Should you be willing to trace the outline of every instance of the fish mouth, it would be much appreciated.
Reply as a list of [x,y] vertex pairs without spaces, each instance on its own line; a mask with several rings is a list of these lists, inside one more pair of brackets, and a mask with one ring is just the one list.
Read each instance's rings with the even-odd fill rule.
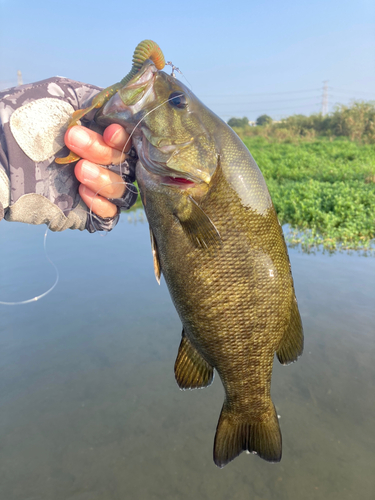
[[[161,85],[170,78],[166,73],[158,71],[156,67],[151,61],[147,60],[140,71],[113,96],[98,113],[96,120],[100,125],[105,126],[111,123],[117,123],[123,126],[130,135],[139,159],[143,165],[150,173],[158,176],[160,181],[164,184],[182,189],[186,189],[199,185],[209,185],[211,174],[199,166],[193,157],[186,153],[190,147],[194,147],[197,140],[199,146],[200,137],[186,136],[166,136],[163,130],[153,130],[145,119],[148,114],[157,110],[160,106],[166,104],[168,100],[158,105],[155,86],[159,77]],[[207,140],[202,142],[206,144]]]
[[177,187],[181,190],[186,190],[195,186],[197,184],[191,180],[182,177],[162,176],[161,179],[161,184],[173,187]]
[[155,81],[158,71],[155,65],[148,59],[144,64],[140,72],[135,75],[125,86],[118,91],[118,94],[124,106],[132,108],[132,115],[136,114],[140,111],[147,101],[154,98],[153,89]]
[[151,61],[147,60],[144,64],[143,69],[138,73],[105,104],[98,112],[95,118],[96,122],[102,126],[107,126],[112,123],[117,123],[121,125],[126,129],[130,134],[136,125],[132,123],[133,117],[139,115],[140,120],[142,117],[142,109],[148,101],[152,101],[154,97],[153,92],[154,83],[158,72],[155,66]]
[[[201,178],[191,173],[174,169],[168,166],[168,161],[173,157],[173,153],[170,155],[170,150],[166,153],[155,147],[143,136],[143,147],[136,147],[139,159],[146,170],[148,170],[151,174],[159,176],[162,183],[184,189],[203,182]],[[175,146],[172,151],[176,151]]]
[[158,71],[156,67],[152,61],[148,59],[143,63],[143,69],[134,76],[133,79],[128,82],[124,88],[129,89],[135,89],[150,83],[152,79],[154,80]]

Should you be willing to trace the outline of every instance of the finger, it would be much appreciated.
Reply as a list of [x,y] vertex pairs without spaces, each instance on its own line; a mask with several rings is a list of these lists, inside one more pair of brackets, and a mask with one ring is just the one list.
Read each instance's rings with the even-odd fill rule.
[[101,167],[87,160],[81,160],[76,164],[74,172],[77,178],[82,184],[101,196],[107,198],[120,198],[125,194],[126,184],[121,176],[103,167]]
[[107,145],[111,146],[111,147],[123,152],[127,152],[130,150],[132,143],[129,135],[126,131],[121,125],[116,124],[112,124],[105,129],[103,134],[103,138]]
[[82,184],[79,187],[79,191],[80,195],[84,202],[91,211],[100,217],[105,218],[114,217],[117,213],[117,207],[106,199],[99,195],[97,195],[91,190]]
[[105,165],[121,163],[125,159],[125,155],[118,150],[107,145],[101,135],[85,127],[79,126],[73,126],[66,131],[65,138],[65,144],[69,149],[81,157],[95,163],[99,163]]

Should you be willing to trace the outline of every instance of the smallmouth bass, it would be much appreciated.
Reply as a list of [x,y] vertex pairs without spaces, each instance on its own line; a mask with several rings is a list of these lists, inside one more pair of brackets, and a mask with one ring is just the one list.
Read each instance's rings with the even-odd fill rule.
[[209,386],[216,370],[225,388],[225,399],[217,427],[214,445],[214,461],[217,466],[223,467],[246,449],[271,462],[281,461],[282,442],[278,419],[270,394],[274,353],[283,365],[296,360],[303,350],[303,329],[295,295],[287,249],[280,225],[263,177],[249,151],[232,129],[199,101],[193,93],[173,76],[158,70],[151,61],[146,61],[141,70],[98,112],[98,124],[120,123],[130,133],[139,158],[136,169],[136,176],[150,229],[155,272],[157,279],[163,274],[183,326],[182,337],[175,365],[175,376],[180,389],[190,389]]

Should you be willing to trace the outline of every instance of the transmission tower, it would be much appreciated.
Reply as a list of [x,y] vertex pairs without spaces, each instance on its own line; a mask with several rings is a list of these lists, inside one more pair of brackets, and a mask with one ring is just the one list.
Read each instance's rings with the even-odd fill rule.
[[23,85],[23,83],[22,74],[20,70],[18,70],[17,73],[17,86],[19,86]]
[[328,112],[328,81],[324,81],[323,84],[322,104],[322,111],[321,109],[322,116],[325,116]]

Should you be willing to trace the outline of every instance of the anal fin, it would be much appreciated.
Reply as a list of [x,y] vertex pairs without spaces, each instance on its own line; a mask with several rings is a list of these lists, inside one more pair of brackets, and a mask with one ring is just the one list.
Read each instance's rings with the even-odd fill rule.
[[156,280],[160,286],[161,269],[156,240],[153,233],[153,232],[150,226],[150,235],[151,243],[153,258],[154,269]]
[[276,353],[280,363],[286,365],[296,361],[303,351],[304,341],[302,323],[296,299],[294,297],[291,312],[290,323],[284,334],[279,348]]
[[210,364],[206,362],[196,349],[187,338],[183,330],[182,334],[182,338],[176,360],[174,369],[176,381],[181,389],[190,389],[206,387],[212,383],[214,374],[213,368]]

